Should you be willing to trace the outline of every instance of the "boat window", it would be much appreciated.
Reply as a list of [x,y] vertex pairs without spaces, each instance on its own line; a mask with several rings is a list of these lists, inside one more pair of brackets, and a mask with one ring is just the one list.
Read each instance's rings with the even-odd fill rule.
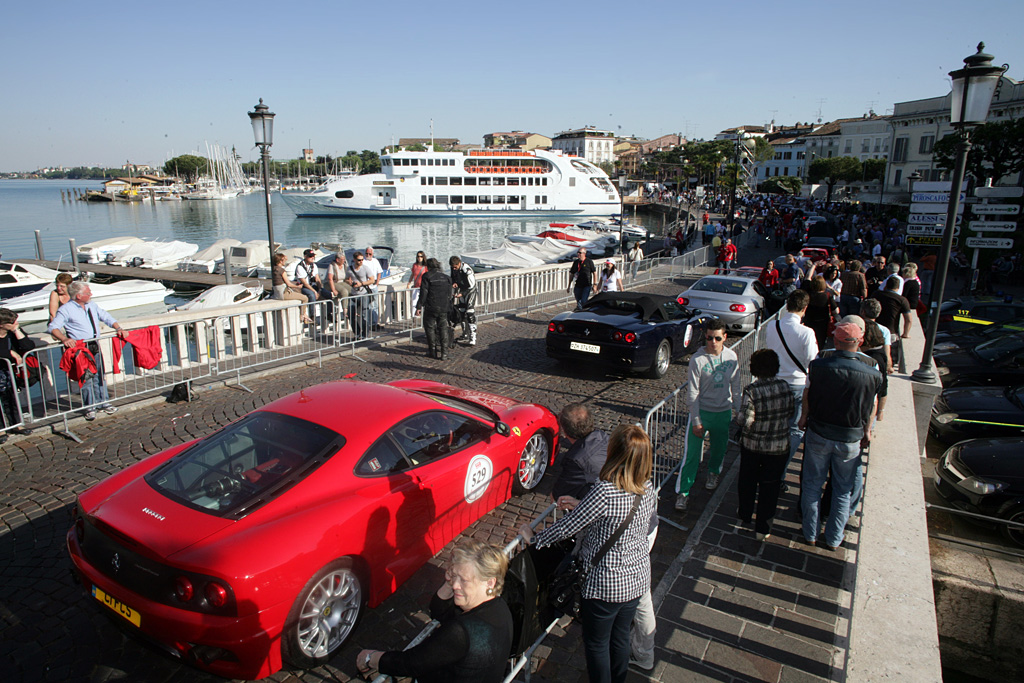
[[501,186],[505,185],[505,178],[502,178],[496,177],[491,179],[491,184],[497,186]]
[[426,204],[427,202],[427,196],[425,195],[421,195],[421,204]]
[[449,183],[450,181],[450,185],[462,185],[462,178],[460,177],[451,177]]
[[444,177],[437,177],[434,184],[437,185],[448,185],[448,178]]
[[419,164],[418,165],[419,160],[414,158],[415,159],[411,159],[410,162],[412,166],[418,166]]
[[467,195],[464,199],[464,203],[469,204],[476,204],[477,202],[477,197],[476,197],[472,195]]
[[354,197],[354,192],[351,190],[343,190],[335,192],[336,198],[342,199],[346,199]]
[[468,186],[472,186],[477,184],[477,179],[474,177],[468,177],[463,180],[463,184]]
[[605,191],[610,193],[613,192],[613,188],[610,182],[605,178],[591,178],[591,182],[596,186]]
[[247,290],[243,290],[234,296],[233,302],[237,302],[245,299],[250,296],[250,292]]
[[576,183],[575,184],[576,178],[574,177],[570,177],[569,180],[569,186],[571,187],[575,187]]
[[491,179],[489,178],[482,177],[478,179],[478,184],[481,186],[490,186],[491,184]]
[[440,195],[436,196],[436,202],[434,203],[441,204],[448,204],[448,200],[449,200],[448,196],[443,195]]
[[430,204],[434,204],[435,202],[435,197],[433,196],[429,196],[427,197],[427,201],[426,203]]
[[512,186],[517,186],[520,184],[520,180],[521,179],[512,177],[507,179],[507,185]]
[[492,203],[491,197],[487,195],[481,195],[478,199],[479,203],[483,204],[487,204]]
[[452,204],[462,204],[463,202],[463,196],[459,195],[453,195],[450,200]]
[[499,195],[493,197],[493,202],[491,203],[500,204],[504,204],[505,202],[505,196]]

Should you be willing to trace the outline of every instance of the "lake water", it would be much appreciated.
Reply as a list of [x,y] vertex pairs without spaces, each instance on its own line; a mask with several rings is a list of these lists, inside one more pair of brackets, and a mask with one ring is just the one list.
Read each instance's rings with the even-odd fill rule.
[[[40,230],[45,258],[68,260],[70,237],[79,245],[109,237],[129,235],[152,240],[182,240],[205,248],[220,238],[234,238],[243,241],[268,238],[262,192],[222,201],[99,203],[61,199],[61,189],[103,189],[99,181],[0,180],[0,252],[6,258],[36,258],[34,230]],[[278,196],[272,194],[272,204],[275,240],[287,247],[308,247],[311,242],[329,242],[362,248],[370,244],[395,247],[397,265],[410,265],[419,249],[446,265],[450,255],[498,247],[507,234],[536,234],[548,228],[551,218],[465,219],[349,218],[297,218]],[[661,228],[661,218],[641,215],[634,221],[653,229]]]

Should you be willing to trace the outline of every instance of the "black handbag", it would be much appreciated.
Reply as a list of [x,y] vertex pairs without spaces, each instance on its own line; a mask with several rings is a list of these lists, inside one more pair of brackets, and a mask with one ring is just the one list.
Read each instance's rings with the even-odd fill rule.
[[635,498],[630,512],[613,534],[609,537],[589,563],[583,562],[577,555],[570,553],[563,560],[553,574],[548,590],[548,604],[562,614],[577,617],[580,609],[583,586],[591,568],[600,563],[604,556],[617,541],[634,517],[643,494],[635,494]]

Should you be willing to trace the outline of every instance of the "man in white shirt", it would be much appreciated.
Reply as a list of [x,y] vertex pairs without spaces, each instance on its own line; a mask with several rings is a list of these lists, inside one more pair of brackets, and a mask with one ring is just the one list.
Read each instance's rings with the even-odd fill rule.
[[780,367],[777,377],[787,382],[794,395],[797,409],[790,423],[790,449],[786,467],[783,471],[783,478],[796,451],[803,439],[804,433],[798,426],[804,390],[807,382],[807,371],[810,361],[817,357],[819,349],[813,329],[801,324],[811,298],[804,290],[795,290],[788,295],[786,309],[777,322],[767,323],[766,346],[778,355]]
[[[383,275],[383,268],[381,264],[374,256],[374,250],[372,246],[368,246],[365,250],[364,268],[368,270],[373,276],[373,281],[367,291],[376,294],[380,279]],[[378,300],[376,296],[371,296],[369,303],[369,322],[372,327],[376,327],[379,322]]]
[[879,285],[879,290],[883,291],[887,289],[886,283],[890,280],[894,280],[898,282],[898,286],[893,290],[898,294],[902,295],[904,281],[900,274],[900,265],[896,262],[889,262],[886,267],[888,275]]

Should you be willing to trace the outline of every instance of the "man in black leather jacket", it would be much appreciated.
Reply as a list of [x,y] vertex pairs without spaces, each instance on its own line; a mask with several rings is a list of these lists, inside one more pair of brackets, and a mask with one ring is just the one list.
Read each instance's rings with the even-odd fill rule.
[[428,345],[428,357],[444,360],[448,344],[448,314],[452,293],[451,279],[442,271],[440,262],[434,257],[426,260],[427,270],[421,281],[420,294],[416,308],[416,313],[423,312],[423,323]]

